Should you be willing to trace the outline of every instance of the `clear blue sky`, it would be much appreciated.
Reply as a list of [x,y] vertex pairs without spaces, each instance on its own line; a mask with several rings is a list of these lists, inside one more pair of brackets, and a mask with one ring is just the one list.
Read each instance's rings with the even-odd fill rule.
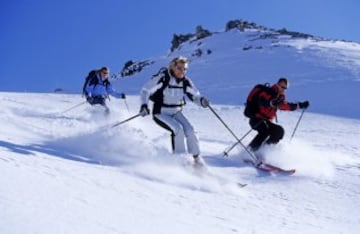
[[[155,0],[148,1],[124,0],[104,0],[100,1],[88,0],[6,0],[0,2],[0,74],[1,84],[0,91],[22,91],[51,92],[53,88],[59,87],[67,89],[80,90],[83,79],[89,69],[107,65],[115,72],[119,71],[127,60],[141,60],[151,57],[165,54],[170,47],[173,34],[193,33],[198,24],[211,31],[223,31],[228,20],[241,19],[275,29],[285,28],[289,30],[301,32],[333,39],[341,39],[360,42],[360,34],[358,30],[360,19],[360,3],[356,0],[253,0],[249,1],[231,0],[187,0],[177,1]],[[66,87],[67,80],[79,79],[79,87]],[[23,83],[23,78],[27,78],[27,82],[38,83],[37,89],[29,86]]]

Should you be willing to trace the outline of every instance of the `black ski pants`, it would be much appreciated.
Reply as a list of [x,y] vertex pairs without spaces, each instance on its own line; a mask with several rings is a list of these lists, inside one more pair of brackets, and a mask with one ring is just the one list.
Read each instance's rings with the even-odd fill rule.
[[92,105],[99,104],[103,106],[106,106],[105,101],[105,97],[101,96],[95,96],[93,97],[87,97],[87,99],[88,103]]
[[283,138],[284,134],[284,129],[279,125],[278,125],[266,120],[255,118],[251,118],[249,122],[250,125],[252,129],[256,130],[258,133],[250,143],[250,147],[252,151],[257,151],[266,140],[267,145],[268,144],[276,144]]

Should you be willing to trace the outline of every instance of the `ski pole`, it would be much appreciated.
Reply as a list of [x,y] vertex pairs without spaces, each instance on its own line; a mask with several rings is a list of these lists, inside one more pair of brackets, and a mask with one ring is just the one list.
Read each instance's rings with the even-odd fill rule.
[[244,139],[246,136],[250,134],[250,132],[254,129],[250,129],[249,131],[240,138],[239,141],[236,142],[228,149],[224,151],[224,156],[228,156],[228,154],[235,146],[239,144],[239,142],[240,141]]
[[129,118],[118,122],[112,125],[111,128],[117,127],[118,126],[129,121],[138,117],[142,115],[139,114],[141,113],[137,114]]
[[[262,119],[258,121],[255,126],[250,129],[245,135],[240,138],[240,141],[244,139],[252,130],[257,128],[263,121]],[[238,143],[239,145],[239,142],[235,142],[229,149],[224,151],[224,156],[228,156],[228,154]],[[269,114],[271,110],[267,112],[265,116],[267,116]]]
[[291,141],[294,136],[299,124],[306,109],[303,109],[303,110],[299,118],[295,127],[291,136],[290,141]]
[[73,107],[69,108],[62,112],[59,113],[62,114],[63,114],[67,112],[80,106],[86,103],[88,101],[84,101],[80,103],[75,105],[76,106],[71,106]]
[[221,118],[214,110],[209,104],[208,106],[209,108],[213,113],[227,129],[241,145],[245,150],[252,158],[254,160],[256,160],[256,156],[251,152],[250,152],[247,148],[235,134],[226,124]]
[[130,113],[128,105],[126,99],[124,97],[124,102],[128,112]]

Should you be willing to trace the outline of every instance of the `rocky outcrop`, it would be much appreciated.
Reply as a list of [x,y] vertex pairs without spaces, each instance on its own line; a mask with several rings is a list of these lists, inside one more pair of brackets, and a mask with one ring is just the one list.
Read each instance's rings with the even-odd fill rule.
[[171,43],[172,45],[170,49],[171,51],[172,52],[180,46],[181,44],[194,38],[195,41],[198,40],[202,39],[211,35],[213,34],[210,31],[203,28],[200,25],[196,27],[195,32],[194,34],[191,33],[183,35],[182,34],[176,35],[178,34],[174,34]]
[[183,43],[189,40],[193,37],[194,37],[194,34],[188,34],[184,35],[180,34],[179,35],[175,34],[174,33],[173,38],[171,42],[172,45],[170,49],[172,53],[175,49],[176,49]]
[[241,30],[239,31],[244,31],[246,29],[266,29],[265,27],[257,25],[257,24],[251,22],[240,20],[242,19],[237,19],[235,20],[231,20],[227,22],[225,27],[225,31],[228,31],[235,28],[236,29]]
[[121,72],[121,77],[130,76],[141,71],[144,67],[148,66],[154,63],[154,61],[147,60],[143,61],[135,62],[131,60],[130,60],[125,63],[123,68]]

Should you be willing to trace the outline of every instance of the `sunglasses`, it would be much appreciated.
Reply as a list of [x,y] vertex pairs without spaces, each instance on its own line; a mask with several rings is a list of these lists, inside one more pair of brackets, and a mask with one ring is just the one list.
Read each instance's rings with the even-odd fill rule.
[[102,74],[106,75],[110,74],[107,72],[102,72]]
[[178,66],[176,66],[176,69],[179,71],[184,71],[184,72],[188,69],[186,67]]

